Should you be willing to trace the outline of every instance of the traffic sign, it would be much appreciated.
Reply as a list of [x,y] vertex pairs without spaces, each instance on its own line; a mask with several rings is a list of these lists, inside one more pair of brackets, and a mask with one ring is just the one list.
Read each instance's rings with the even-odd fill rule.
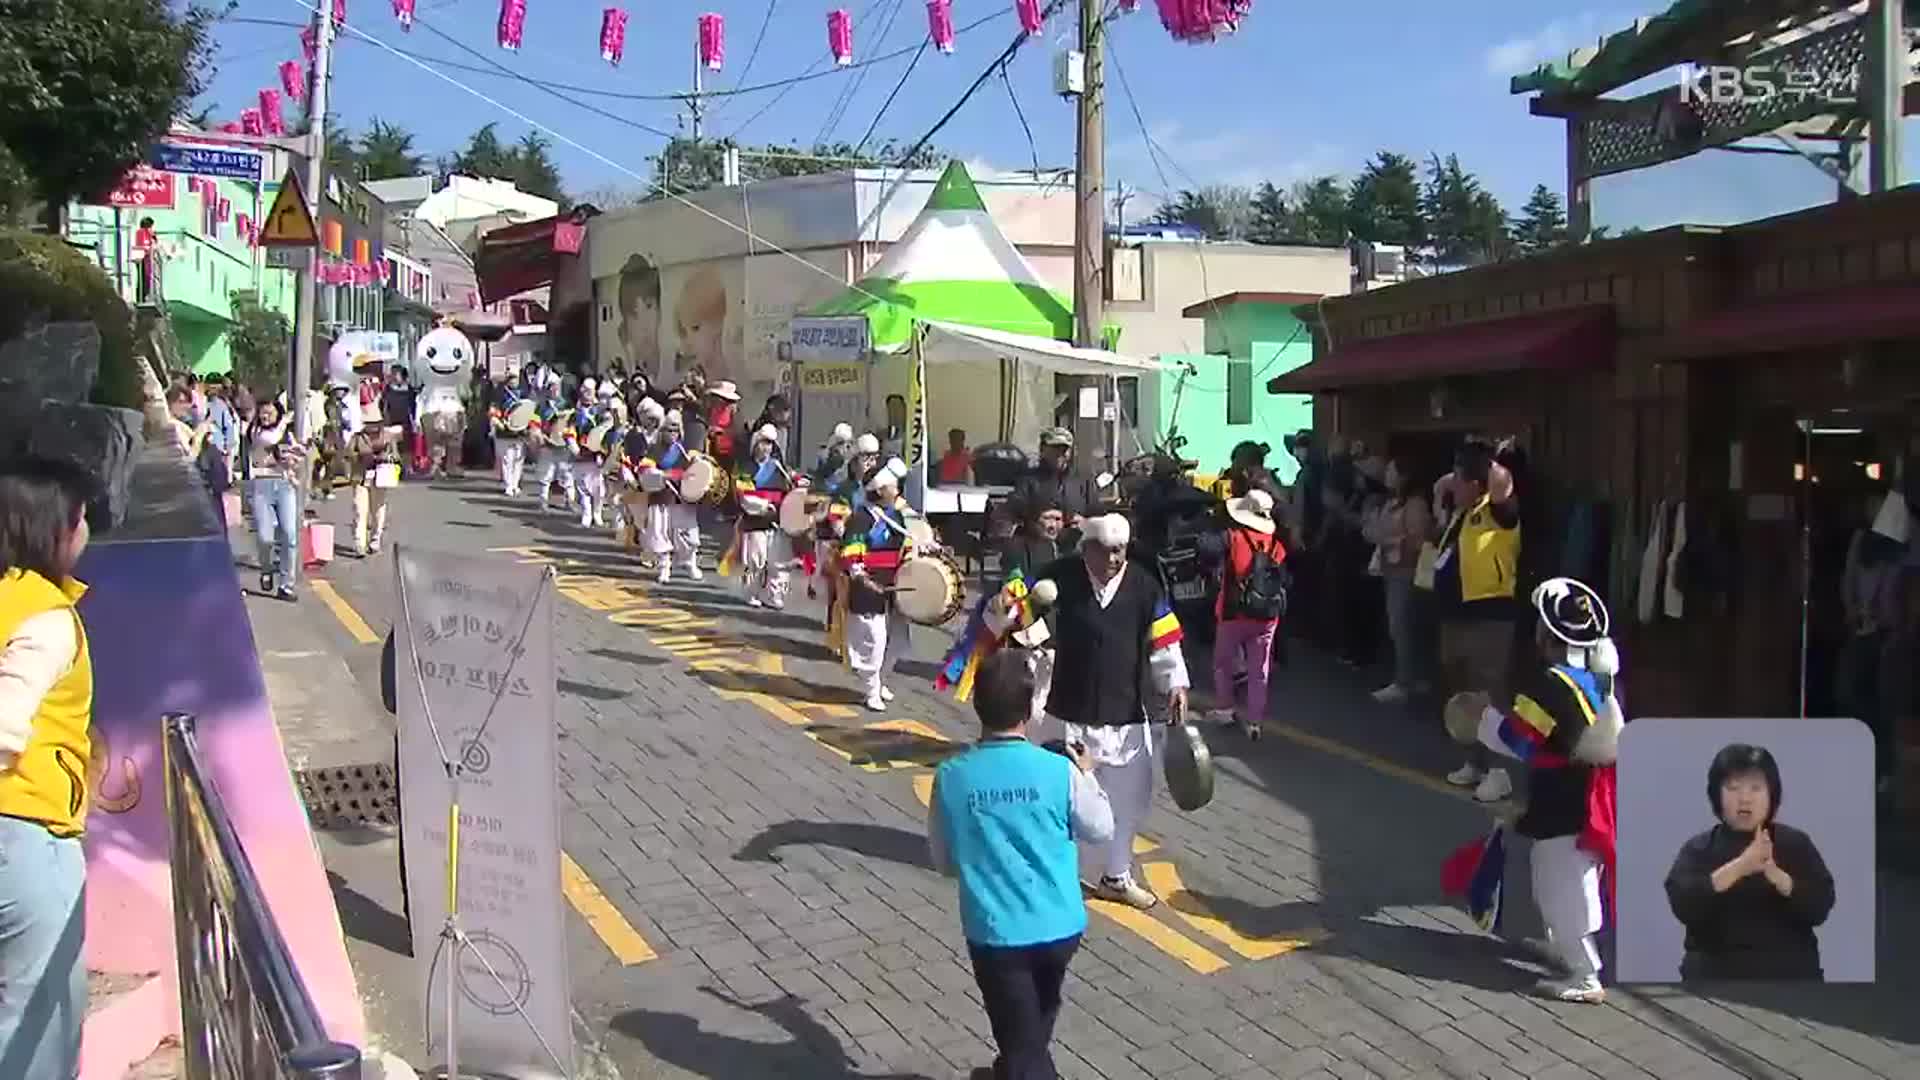
[[183,144],[159,143],[150,148],[148,163],[153,167],[168,172],[204,175],[257,182],[261,179],[263,156],[257,153]]
[[266,247],[265,252],[265,264],[267,268],[303,271],[311,269],[312,249],[301,247]]
[[105,204],[113,207],[144,209],[172,209],[175,205],[175,187],[173,174],[157,170],[143,164],[136,164],[117,187],[107,194]]
[[272,205],[263,222],[260,234],[260,243],[267,247],[317,247],[318,233],[296,173],[290,168],[279,187]]

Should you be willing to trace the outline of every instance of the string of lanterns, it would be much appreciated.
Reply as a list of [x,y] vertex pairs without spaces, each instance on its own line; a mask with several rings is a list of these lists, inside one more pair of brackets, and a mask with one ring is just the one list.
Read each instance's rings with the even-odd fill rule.
[[[287,130],[281,101],[305,102],[318,45],[316,28],[308,24],[299,34],[305,65],[291,59],[278,64],[280,90],[261,89],[258,107],[243,110],[239,121],[220,125],[223,132],[256,135],[281,135]],[[1206,44],[1235,31],[1251,9],[1253,0],[1156,0],[1160,22],[1173,39],[1194,44]],[[720,72],[725,61],[725,20],[721,14],[708,12],[697,16],[697,55],[701,67]],[[604,8],[597,43],[602,61],[617,67],[623,60],[629,16],[623,7]],[[500,0],[496,41],[502,50],[519,51],[524,40],[528,0]],[[852,15],[843,7],[826,13],[828,48],[835,64],[844,67],[854,64]],[[953,55],[956,37],[950,0],[926,0],[928,39],[939,53]],[[1045,33],[1044,0],[1013,0],[1021,31],[1033,38]],[[411,32],[416,18],[417,0],[390,0],[393,17],[404,32]],[[347,0],[331,0],[331,14],[336,25],[347,22]],[[1142,0],[1115,0],[1120,13],[1136,13]]]

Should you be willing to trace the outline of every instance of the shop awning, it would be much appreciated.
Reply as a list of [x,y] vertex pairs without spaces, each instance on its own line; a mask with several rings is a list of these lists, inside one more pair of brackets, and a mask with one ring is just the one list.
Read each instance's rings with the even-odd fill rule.
[[1318,360],[1268,381],[1270,393],[1328,392],[1348,387],[1494,373],[1600,367],[1613,362],[1616,320],[1611,305],[1586,305],[1580,307],[1539,312],[1340,345]]
[[524,291],[552,284],[558,274],[561,259],[579,257],[584,236],[587,207],[568,214],[494,229],[482,235],[474,261],[482,302],[493,303]]
[[1661,355],[1674,359],[1698,359],[1733,355],[1776,353],[1820,346],[1841,345],[1920,337],[1920,282],[1895,285],[1864,286],[1777,298],[1722,310],[1686,324],[1661,339],[1656,346]]

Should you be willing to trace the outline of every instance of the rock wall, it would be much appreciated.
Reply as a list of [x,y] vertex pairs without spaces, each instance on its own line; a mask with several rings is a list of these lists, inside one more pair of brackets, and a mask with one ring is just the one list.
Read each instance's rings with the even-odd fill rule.
[[70,461],[95,476],[99,494],[89,511],[89,525],[97,532],[106,533],[125,522],[134,464],[146,442],[146,420],[138,411],[91,404],[85,401],[98,373],[101,343],[99,331],[92,322],[53,322],[34,327],[12,340],[0,344],[0,461],[31,455]]

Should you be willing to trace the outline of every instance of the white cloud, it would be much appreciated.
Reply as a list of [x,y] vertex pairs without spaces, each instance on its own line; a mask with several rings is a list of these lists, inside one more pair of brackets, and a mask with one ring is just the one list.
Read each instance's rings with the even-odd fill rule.
[[1483,57],[1486,74],[1504,79],[1522,73],[1543,62],[1560,60],[1575,49],[1595,45],[1603,37],[1630,24],[1631,20],[1589,12],[1569,18],[1557,19],[1531,34],[1509,38],[1489,47]]

